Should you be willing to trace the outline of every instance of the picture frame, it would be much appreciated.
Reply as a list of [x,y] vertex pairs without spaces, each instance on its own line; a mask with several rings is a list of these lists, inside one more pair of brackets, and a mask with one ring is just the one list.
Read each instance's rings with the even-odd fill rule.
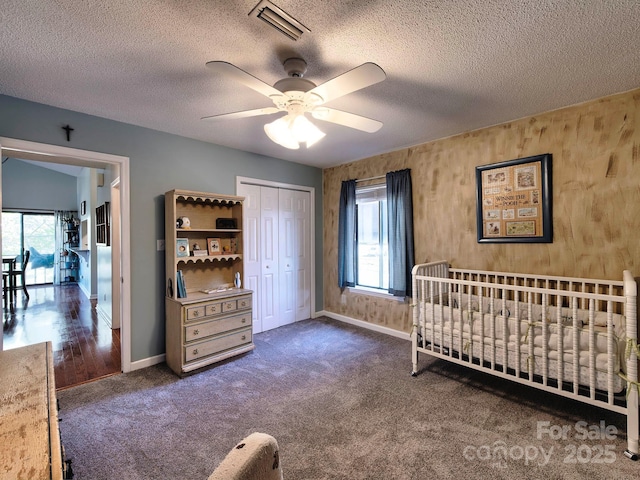
[[207,238],[207,248],[209,255],[218,255],[222,253],[221,251],[221,247],[220,238]]
[[478,243],[553,243],[552,204],[552,155],[547,153],[528,157],[476,167],[476,209],[477,239]]
[[179,257],[186,257],[190,256],[189,244],[189,240],[186,238],[177,238],[176,243],[176,256]]
[[82,201],[81,204],[80,214],[83,215],[87,214],[86,213],[86,201]]

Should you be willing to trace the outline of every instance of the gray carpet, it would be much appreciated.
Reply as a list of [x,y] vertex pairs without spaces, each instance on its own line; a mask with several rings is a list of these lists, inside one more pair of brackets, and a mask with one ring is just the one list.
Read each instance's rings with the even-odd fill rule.
[[[255,336],[256,349],[251,353],[180,380],[164,364],[112,377],[59,392],[62,442],[78,479],[205,479],[240,439],[254,431],[271,434],[278,440],[285,479],[516,479],[639,479],[640,463],[624,458],[626,421],[622,416],[502,380],[425,356],[420,356],[421,375],[411,378],[410,342],[323,318],[300,322]],[[580,439],[579,421],[618,429],[610,438]],[[538,432],[539,422],[548,422],[546,433],[566,429],[565,439]]]

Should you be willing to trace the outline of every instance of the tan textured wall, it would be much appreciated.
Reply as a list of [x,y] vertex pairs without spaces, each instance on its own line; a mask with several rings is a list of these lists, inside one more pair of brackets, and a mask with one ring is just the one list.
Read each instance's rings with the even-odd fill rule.
[[[623,269],[629,269],[636,277],[640,275],[640,89],[587,103],[484,129],[324,170],[324,307],[327,311],[409,332],[410,310],[408,304],[345,292],[347,302],[341,303],[341,292],[337,285],[337,245],[338,205],[341,181],[383,175],[389,171],[410,168],[412,172],[416,263],[446,259],[454,267],[613,279],[621,279]],[[475,167],[544,153],[552,153],[553,211],[553,244],[478,244],[476,230]]]

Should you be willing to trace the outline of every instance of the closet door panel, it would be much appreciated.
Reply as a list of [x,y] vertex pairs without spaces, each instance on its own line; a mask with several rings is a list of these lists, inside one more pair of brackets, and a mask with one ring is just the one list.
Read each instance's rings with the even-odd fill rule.
[[311,285],[311,233],[310,192],[295,191],[294,193],[295,240],[296,292],[296,302],[295,321],[303,320],[311,317],[311,293],[310,289]]
[[296,320],[296,300],[297,296],[296,267],[296,253],[297,249],[296,240],[295,217],[294,213],[295,203],[295,192],[290,190],[280,189],[279,192],[279,251],[280,291],[280,309],[281,325],[292,323]]
[[280,291],[279,268],[279,209],[278,188],[260,187],[261,221],[260,237],[261,271],[261,314],[263,331],[278,327],[281,323],[279,316]]
[[261,305],[261,288],[259,288],[261,277],[260,246],[261,237],[260,234],[260,221],[261,215],[260,200],[261,194],[259,186],[249,185],[243,184],[237,194],[245,197],[243,230],[244,242],[243,254],[244,260],[244,273],[245,277],[242,281],[245,288],[253,290],[253,304],[252,308],[253,324],[253,332],[258,333],[263,331],[259,305]]

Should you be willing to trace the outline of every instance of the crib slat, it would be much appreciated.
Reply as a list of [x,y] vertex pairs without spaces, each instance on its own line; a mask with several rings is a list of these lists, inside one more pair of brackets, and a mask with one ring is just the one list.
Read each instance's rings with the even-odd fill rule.
[[595,307],[593,299],[589,299],[589,312],[588,316],[589,326],[589,384],[590,398],[595,399],[596,385],[595,358],[595,326],[594,309]]
[[[503,353],[502,356],[503,372],[507,374],[509,362],[508,347],[508,321],[509,315],[507,307],[507,291],[504,287],[502,290],[502,348]],[[505,276],[505,283],[507,283],[507,279]]]
[[613,381],[615,356],[614,347],[613,311],[613,302],[609,301],[607,303],[607,400],[610,405],[613,404],[614,398],[614,388]]
[[573,389],[573,393],[577,395],[579,391],[579,365],[580,345],[579,341],[578,318],[577,314],[578,306],[578,297],[573,297],[572,313],[573,323]]
[[515,353],[516,363],[515,361],[516,368],[515,372],[517,377],[520,377],[521,371],[521,344],[522,340],[521,323],[521,318],[520,307],[521,297],[520,299],[521,292],[516,292],[515,301],[515,322],[516,326],[515,345]]
[[[543,385],[547,386],[548,382],[548,373],[549,369],[548,362],[548,357],[549,353],[548,348],[548,322],[546,310],[547,306],[547,294],[543,293],[541,294],[542,316],[541,322],[542,336],[542,369]],[[548,285],[545,286],[548,288]]]
[[528,330],[528,340],[529,338],[528,348],[527,367],[530,381],[533,381],[534,373],[534,340],[535,330],[533,320],[533,312],[532,293],[528,292],[527,306]]
[[557,365],[558,377],[557,388],[561,391],[563,387],[564,375],[564,327],[562,315],[562,306],[564,297],[558,295],[556,298],[556,314],[557,336],[557,344],[558,360]]
[[440,281],[438,284],[438,295],[439,303],[440,321],[439,344],[441,354],[443,351],[444,339],[445,319],[444,308],[443,285]]

